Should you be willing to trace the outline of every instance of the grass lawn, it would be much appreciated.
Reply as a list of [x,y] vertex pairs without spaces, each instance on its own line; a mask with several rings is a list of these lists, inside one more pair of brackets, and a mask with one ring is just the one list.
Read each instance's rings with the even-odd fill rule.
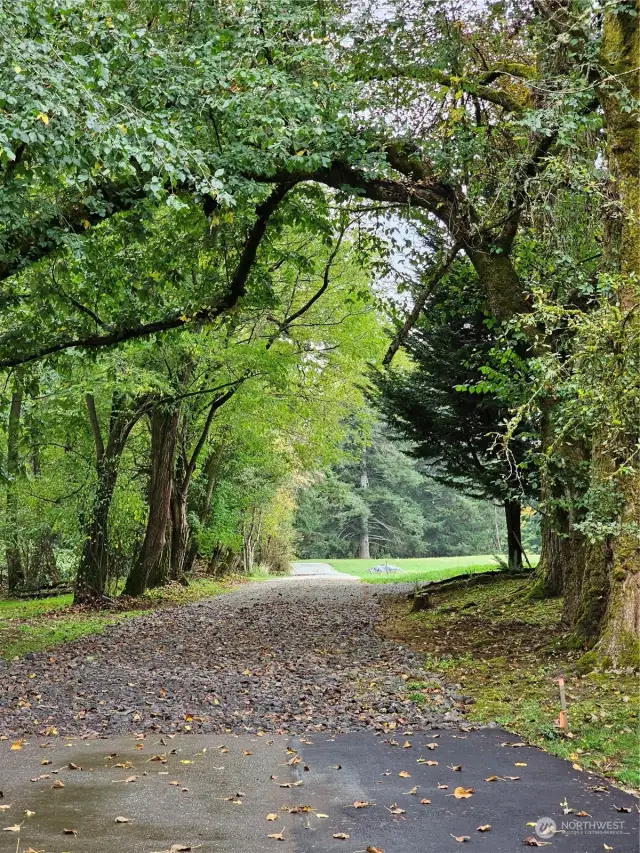
[[[437,703],[437,691],[428,681],[428,672],[437,672],[463,687],[463,692],[474,697],[476,703],[465,706],[468,721],[495,722],[530,742],[573,762],[577,767],[596,771],[636,790],[640,788],[640,764],[638,760],[640,700],[636,679],[630,674],[584,672],[579,660],[584,651],[572,649],[560,622],[562,600],[534,600],[527,598],[528,581],[496,579],[494,583],[433,594],[433,608],[421,613],[411,614],[407,603],[392,605],[382,629],[384,634],[425,653],[425,682],[408,684],[407,689],[417,701]],[[561,674],[566,676],[569,726],[569,738],[554,724],[560,712],[559,691],[554,679]]]
[[497,567],[497,563],[491,555],[474,555],[472,556],[404,559],[389,559],[388,562],[403,569],[402,573],[398,572],[387,574],[373,574],[368,571],[371,567],[385,562],[384,558],[367,560],[355,559],[325,560],[337,570],[344,573],[359,577],[364,581],[372,583],[414,582],[443,579],[461,574],[472,573],[489,570]]
[[177,584],[150,591],[140,599],[132,603],[132,609],[112,611],[99,611],[83,607],[72,607],[72,594],[43,599],[25,600],[0,600],[0,656],[9,659],[26,654],[52,648],[85,636],[99,634],[108,626],[128,618],[133,618],[147,612],[151,609],[185,604],[229,591],[234,586],[234,579],[222,582],[204,578],[195,580],[187,587]]

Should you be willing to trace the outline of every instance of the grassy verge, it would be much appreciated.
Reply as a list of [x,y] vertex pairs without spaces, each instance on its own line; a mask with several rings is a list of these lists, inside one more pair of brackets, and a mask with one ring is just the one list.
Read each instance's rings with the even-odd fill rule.
[[367,582],[376,583],[418,582],[432,580],[440,580],[462,574],[486,571],[497,568],[498,564],[491,555],[476,555],[474,556],[403,559],[389,559],[389,563],[399,567],[404,571],[387,574],[376,574],[369,571],[372,567],[385,562],[385,559],[345,559],[327,560],[336,570],[358,577]]
[[239,581],[235,579],[216,581],[208,579],[196,579],[187,588],[177,584],[150,591],[140,599],[131,601],[129,609],[119,609],[115,611],[98,611],[83,607],[72,607],[72,595],[67,595],[35,600],[0,600],[0,656],[8,659],[28,653],[46,650],[85,636],[99,634],[107,627],[123,620],[141,615],[152,609],[186,604],[230,591]]
[[[450,681],[461,684],[463,693],[475,697],[475,704],[466,706],[468,720],[481,722],[494,721],[532,743],[585,769],[596,771],[634,789],[640,788],[640,764],[638,760],[640,699],[634,676],[609,673],[581,673],[577,662],[583,652],[570,650],[560,623],[561,599],[538,601],[527,599],[527,581],[497,580],[492,584],[434,594],[432,610],[411,615],[407,604],[394,605],[382,630],[386,634],[426,653],[425,670],[445,674]],[[560,708],[558,688],[554,680],[560,673],[566,676],[570,737],[564,736],[555,724]],[[407,686],[420,702],[438,701],[427,681]]]

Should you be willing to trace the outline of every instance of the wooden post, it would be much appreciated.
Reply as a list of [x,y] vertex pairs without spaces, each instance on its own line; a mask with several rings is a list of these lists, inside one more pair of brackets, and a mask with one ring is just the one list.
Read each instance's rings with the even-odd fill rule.
[[559,676],[556,680],[559,687],[561,707],[559,718],[559,723],[565,734],[568,733],[568,724],[565,689],[565,681],[564,676]]

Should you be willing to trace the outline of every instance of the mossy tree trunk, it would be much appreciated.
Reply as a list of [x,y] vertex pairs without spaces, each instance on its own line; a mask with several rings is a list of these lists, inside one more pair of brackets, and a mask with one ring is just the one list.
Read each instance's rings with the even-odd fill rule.
[[[609,167],[620,208],[620,227],[611,230],[616,245],[608,247],[608,252],[621,276],[620,305],[623,322],[630,324],[640,335],[640,321],[638,315],[638,286],[640,282],[640,133],[637,108],[629,108],[629,104],[638,104],[640,97],[640,0],[627,0],[604,15],[602,58],[608,76],[599,89],[606,120]],[[607,594],[600,632],[599,650],[617,666],[640,664],[640,473],[637,461],[620,472],[621,459],[599,457],[594,460],[594,474],[607,480],[615,469],[619,501],[618,533],[607,540],[597,553],[591,555],[592,564]],[[633,449],[640,440],[640,423],[637,432],[628,436],[627,446]]]

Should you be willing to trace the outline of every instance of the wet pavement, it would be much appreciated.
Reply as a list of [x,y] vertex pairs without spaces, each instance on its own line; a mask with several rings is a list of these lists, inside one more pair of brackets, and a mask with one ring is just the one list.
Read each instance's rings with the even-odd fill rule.
[[[0,831],[0,852],[44,851],[48,853],[151,853],[198,848],[203,853],[258,853],[271,849],[285,853],[324,853],[381,850],[385,853],[455,853],[461,849],[487,853],[513,853],[526,847],[524,838],[536,838],[534,824],[542,818],[555,821],[557,832],[546,838],[552,852],[587,853],[609,850],[619,853],[637,853],[638,816],[634,798],[605,785],[598,779],[532,747],[514,746],[514,736],[496,729],[410,733],[409,729],[395,738],[371,733],[305,736],[177,736],[75,741],[58,737],[38,738],[12,752],[9,741],[0,743],[0,777],[2,781],[0,828],[20,825],[19,832]],[[472,795],[457,799],[455,788],[462,788]]]

